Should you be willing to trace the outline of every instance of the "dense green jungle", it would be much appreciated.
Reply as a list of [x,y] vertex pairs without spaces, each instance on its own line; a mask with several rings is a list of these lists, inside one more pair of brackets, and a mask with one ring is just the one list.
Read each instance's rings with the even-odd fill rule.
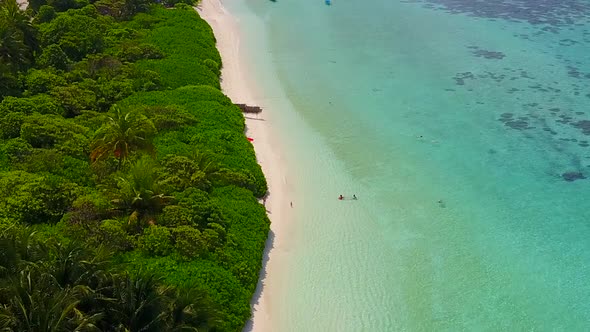
[[260,199],[267,193],[267,185],[251,144],[244,135],[245,123],[240,109],[219,90],[221,61],[210,26],[198,16],[191,1],[151,2],[147,0],[31,0],[25,11],[13,0],[0,0],[0,330],[5,331],[240,331],[250,316],[250,300],[255,290],[270,223]]

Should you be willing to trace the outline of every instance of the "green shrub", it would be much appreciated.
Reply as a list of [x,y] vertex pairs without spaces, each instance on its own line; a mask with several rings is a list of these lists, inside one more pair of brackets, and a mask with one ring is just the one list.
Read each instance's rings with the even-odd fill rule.
[[0,202],[0,217],[10,218],[15,221],[34,224],[35,223],[53,223],[59,221],[80,193],[80,188],[73,183],[65,182],[62,178],[51,176],[43,176],[20,171],[0,172],[0,195],[3,199]]
[[211,184],[206,173],[202,170],[196,162],[185,156],[169,155],[162,162],[163,169],[162,177],[165,178],[165,183],[170,186],[176,191],[182,191],[190,187],[206,191],[210,188]]
[[169,105],[167,106],[150,106],[142,108],[141,112],[147,116],[154,124],[159,132],[170,130],[176,130],[186,126],[191,126],[197,123],[197,118],[182,107],[177,105]]
[[47,95],[43,94],[39,94],[28,98],[24,98],[6,97],[0,104],[0,117],[12,113],[20,113],[28,115],[35,112],[43,114],[48,114],[63,115],[63,111],[54,99]]
[[194,212],[190,209],[175,205],[165,206],[162,213],[158,218],[159,224],[172,227],[187,225],[195,226],[194,216]]
[[219,64],[215,61],[210,59],[205,59],[204,61],[203,59],[203,64],[208,68],[216,75],[219,77],[221,75],[220,68]]
[[18,163],[14,163],[12,168],[26,171],[30,173],[52,172],[54,170],[63,168],[63,161],[64,157],[63,153],[55,150],[49,149],[34,149],[28,153],[25,158],[21,158]]
[[169,154],[190,155],[194,150],[211,151],[218,166],[226,169],[225,184],[237,184],[248,188],[258,197],[265,196],[267,189],[267,184],[259,164],[257,162],[252,145],[247,140],[243,134],[245,125],[243,116],[238,107],[234,106],[229,98],[213,87],[207,86],[189,86],[173,90],[134,94],[120,104],[131,107],[135,105],[147,105],[153,107],[180,107],[196,118],[197,122],[192,125],[185,125],[173,131],[167,131],[159,134],[154,141],[159,156],[163,157]]
[[171,253],[173,249],[171,233],[167,227],[155,225],[146,228],[142,234],[139,239],[139,246],[142,251],[149,255],[158,256],[165,256]]
[[37,94],[49,92],[52,89],[57,86],[61,86],[66,85],[65,79],[61,76],[57,74],[52,70],[38,70],[34,69],[29,71],[25,79],[25,86],[30,94]]
[[46,94],[38,94],[29,98],[35,105],[35,109],[34,107],[35,112],[42,114],[49,114],[58,115],[62,116],[65,115],[64,108],[60,107],[59,102],[50,96]]
[[64,119],[58,116],[34,114],[26,117],[21,127],[20,133],[20,137],[36,148],[55,148],[69,155],[74,156],[87,157],[89,142],[88,135],[90,135],[87,128],[75,125],[73,121]]
[[129,28],[142,29],[152,29],[157,23],[162,22],[162,18],[154,16],[155,15],[143,13],[138,13],[138,14],[134,16],[132,20],[128,23]]
[[50,21],[54,18],[56,14],[55,10],[52,6],[46,5],[41,5],[34,19],[34,22],[38,24],[41,23],[45,23]]
[[30,114],[34,112],[36,107],[34,101],[28,98],[21,98],[13,97],[9,96],[9,97],[4,98],[0,104],[0,116],[5,115],[9,113],[15,113]]
[[0,138],[5,139],[16,138],[20,136],[21,127],[25,120],[26,116],[24,113],[18,112],[13,112],[0,117]]
[[[215,62],[221,63],[221,58],[215,46],[215,40],[211,29],[207,23],[197,16],[191,7],[179,8],[173,11],[160,8],[155,8],[152,13],[157,19],[146,22],[142,20],[142,24],[154,24],[153,28],[143,42],[154,45],[163,51],[166,57],[159,60],[142,60],[135,63],[137,69],[156,71],[160,76],[164,87],[175,89],[190,84],[199,84],[208,85],[220,89],[219,77],[206,65],[201,62],[206,59],[210,59]],[[158,19],[162,21],[155,24]],[[176,36],[184,36],[179,38]]]
[[164,58],[164,55],[157,46],[147,43],[141,44],[134,44],[124,45],[118,56],[120,58],[124,61],[133,62],[144,59],[160,59]]
[[177,194],[176,193],[177,205],[187,209],[192,212],[191,222],[201,229],[205,229],[209,223],[225,224],[226,222],[223,215],[222,209],[214,202],[209,199],[207,193],[204,192],[195,188],[189,188],[182,192]]
[[91,221],[97,222],[107,217],[110,209],[112,208],[110,201],[103,195],[97,192],[92,192],[92,193],[80,196],[73,202],[70,210],[67,215],[67,222],[75,224],[82,224]]
[[67,55],[61,47],[57,44],[53,44],[43,49],[43,52],[40,56],[37,62],[39,66],[43,68],[50,67],[61,70],[65,70],[70,62],[70,60]]
[[20,138],[16,138],[5,141],[0,151],[5,155],[9,162],[13,164],[24,162],[34,151],[33,147],[29,143],[24,140]]
[[188,226],[179,226],[171,229],[174,240],[176,250],[184,257],[190,259],[196,258],[206,254],[207,250],[207,244],[205,240],[202,236],[200,231],[194,227]]
[[31,70],[27,75],[25,79],[25,85],[29,93],[33,94],[44,93],[49,91],[54,83],[60,79],[63,80],[63,78],[47,71],[41,70]]
[[84,88],[79,83],[66,86],[59,86],[52,89],[51,94],[55,99],[60,101],[61,105],[66,112],[66,116],[73,117],[80,114],[84,110],[91,110],[95,108],[97,101],[96,91]]
[[[98,15],[94,6],[87,6],[80,9],[74,10],[59,14],[51,21],[40,26],[40,38],[42,46],[48,46],[54,44],[59,46],[52,55],[60,54],[59,49],[63,51],[70,60],[78,61],[84,58],[88,54],[95,54],[101,52],[105,46],[104,33],[106,29],[105,21],[96,19]],[[70,8],[77,7],[77,5],[67,4],[63,5]],[[61,1],[73,1],[71,0],[58,0]],[[57,62],[50,61],[53,65]]]
[[99,234],[98,238],[101,243],[111,247],[115,249],[125,251],[129,250],[133,248],[133,237],[127,234],[126,228],[126,224],[124,221],[112,219],[108,219],[101,222],[99,228]]

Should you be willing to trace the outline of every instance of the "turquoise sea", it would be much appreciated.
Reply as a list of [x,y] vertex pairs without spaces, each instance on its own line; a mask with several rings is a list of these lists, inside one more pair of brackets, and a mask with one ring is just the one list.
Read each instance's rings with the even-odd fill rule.
[[[321,0],[224,0],[223,5],[239,19],[248,48],[247,62],[255,69],[254,77],[273,113],[269,115],[289,166],[284,176],[292,188],[294,205],[289,252],[281,263],[286,272],[280,281],[283,291],[272,313],[276,331],[590,331],[590,0],[415,0],[333,0],[329,7]],[[336,200],[338,194],[359,196],[359,200]]]

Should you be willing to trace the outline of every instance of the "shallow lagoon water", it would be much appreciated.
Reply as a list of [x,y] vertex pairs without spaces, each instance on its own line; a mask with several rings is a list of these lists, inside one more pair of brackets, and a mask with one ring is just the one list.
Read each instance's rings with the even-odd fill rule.
[[[318,0],[284,1],[233,0],[223,4],[239,19],[250,47],[248,57],[268,105],[274,105],[279,143],[288,149],[289,178],[295,201],[292,242],[284,267],[284,293],[273,312],[276,331],[586,330],[590,328],[590,284],[590,205],[589,198],[590,172],[590,4],[586,1],[485,1],[437,0],[405,2],[379,0],[357,1],[332,1],[331,7]],[[355,193],[359,201],[337,201],[336,196]],[[278,90],[288,101],[275,99]]]

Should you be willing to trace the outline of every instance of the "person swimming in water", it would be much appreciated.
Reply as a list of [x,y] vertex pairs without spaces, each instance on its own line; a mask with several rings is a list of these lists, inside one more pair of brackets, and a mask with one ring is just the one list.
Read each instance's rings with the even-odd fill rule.
[[341,193],[338,198],[339,200],[343,200],[344,198],[344,197]]
[[355,194],[353,194],[353,200],[357,200],[357,198]]

